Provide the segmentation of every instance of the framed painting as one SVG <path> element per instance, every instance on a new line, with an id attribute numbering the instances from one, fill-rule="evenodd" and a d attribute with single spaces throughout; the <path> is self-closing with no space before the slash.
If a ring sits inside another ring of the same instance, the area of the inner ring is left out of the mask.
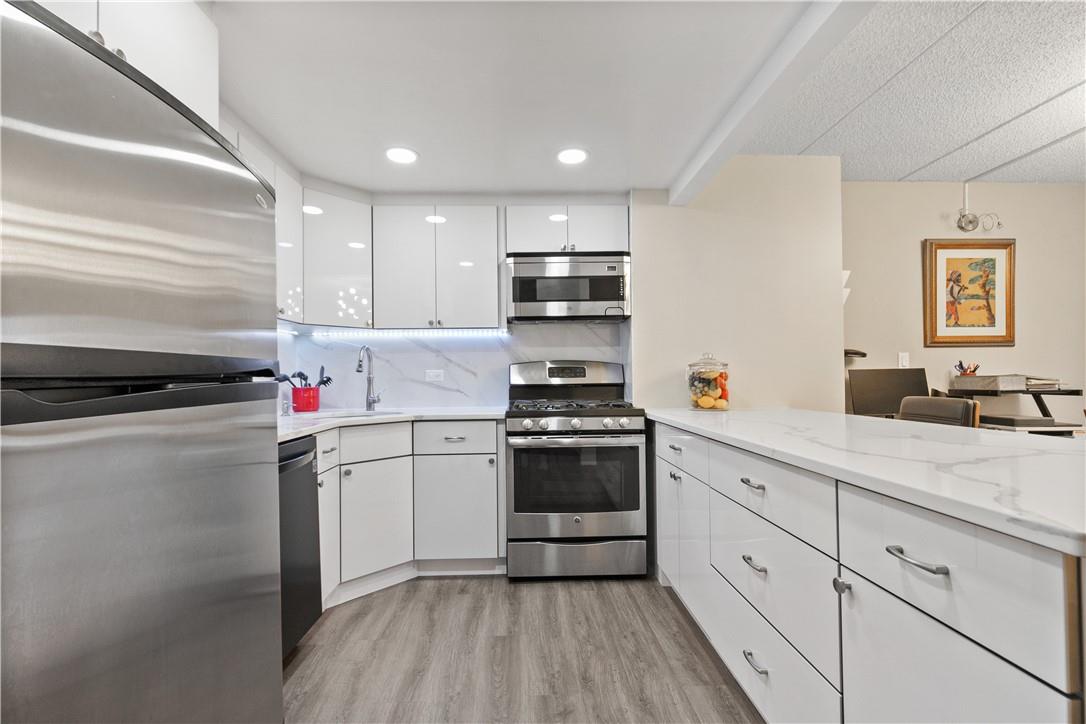
<path id="1" fill-rule="evenodd" d="M 1014 346 L 1015 342 L 1015 239 L 960 240 L 942 239 L 927 239 L 923 241 L 924 329 L 925 346 Z"/>

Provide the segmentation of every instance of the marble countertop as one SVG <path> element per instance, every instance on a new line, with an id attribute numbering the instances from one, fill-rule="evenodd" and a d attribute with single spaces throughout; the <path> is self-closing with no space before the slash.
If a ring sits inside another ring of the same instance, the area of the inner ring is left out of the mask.
<path id="1" fill-rule="evenodd" d="M 646 414 L 652 420 L 841 480 L 872 491 L 1076 556 L 1086 556 L 1086 440 L 1050 437 L 792 409 L 718 412 L 681 409 L 649 409 Z"/>
<path id="2" fill-rule="evenodd" d="M 434 407 L 430 408 L 403 408 L 395 410 L 380 410 L 368 413 L 360 409 L 328 409 L 313 413 L 299 413 L 278 417 L 278 442 L 283 442 L 344 426 L 354 426 L 400 422 L 454 420 L 495 420 L 504 419 L 506 407 Z"/>

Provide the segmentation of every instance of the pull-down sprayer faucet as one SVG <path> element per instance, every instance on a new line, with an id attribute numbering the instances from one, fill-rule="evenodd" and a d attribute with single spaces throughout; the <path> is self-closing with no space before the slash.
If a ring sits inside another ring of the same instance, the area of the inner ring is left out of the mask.
<path id="1" fill-rule="evenodd" d="M 366 384 L 366 390 L 365 411 L 374 411 L 376 403 L 381 401 L 380 394 L 375 393 L 374 386 L 373 354 L 371 348 L 367 345 L 363 345 L 360 349 L 356 372 L 361 373 L 367 371 Z"/>

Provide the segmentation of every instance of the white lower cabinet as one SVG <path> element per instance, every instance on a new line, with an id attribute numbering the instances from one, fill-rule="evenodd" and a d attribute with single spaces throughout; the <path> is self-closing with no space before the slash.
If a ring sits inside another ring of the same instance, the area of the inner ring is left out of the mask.
<path id="1" fill-rule="evenodd" d="M 496 453 L 458 455 L 422 455 L 414 457 L 414 557 L 420 560 L 497 558 L 497 462 Z M 492 436 L 494 424 L 489 422 Z"/>
<path id="2" fill-rule="evenodd" d="M 679 529 L 679 577 L 676 588 L 694 619 L 704 627 L 706 619 L 713 614 L 714 606 L 711 576 L 718 575 L 713 571 L 710 561 L 710 539 L 709 488 L 705 483 L 685 473 L 678 472 Z"/>
<path id="3" fill-rule="evenodd" d="M 340 497 L 340 471 L 338 467 L 334 467 L 318 475 L 318 505 L 321 581 L 321 599 L 326 601 L 331 593 L 340 582 L 340 528 L 341 524 Z"/>
<path id="4" fill-rule="evenodd" d="M 1078 701 L 1064 696 L 917 609 L 846 569 L 841 576 L 852 588 L 841 596 L 843 679 L 845 683 L 844 716 L 845 722 L 1056 722 L 1081 720 Z"/>
<path id="5" fill-rule="evenodd" d="M 673 586 L 679 583 L 679 504 L 677 474 L 676 467 L 657 457 L 655 475 L 656 497 L 656 533 L 657 565 Z"/>
<path id="6" fill-rule="evenodd" d="M 405 456 L 341 466 L 341 579 L 346 581 L 413 560 L 413 473 L 411 456 Z"/>
<path id="7" fill-rule="evenodd" d="M 712 613 L 702 626 L 718 654 L 767 722 L 839 722 L 841 715 L 841 695 L 720 575 L 707 579 L 713 602 Z M 892 676 L 892 669 L 881 672 Z"/>

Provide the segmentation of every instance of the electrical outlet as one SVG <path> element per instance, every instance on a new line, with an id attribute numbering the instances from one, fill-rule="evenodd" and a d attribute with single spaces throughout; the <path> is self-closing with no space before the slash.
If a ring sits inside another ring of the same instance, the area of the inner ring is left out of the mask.
<path id="1" fill-rule="evenodd" d="M 425 370 L 425 381 L 430 382 L 444 382 L 444 370 L 440 369 L 436 370 Z"/>
<path id="2" fill-rule="evenodd" d="M 898 352 L 898 368 L 910 368 L 910 354 L 907 352 Z"/>

